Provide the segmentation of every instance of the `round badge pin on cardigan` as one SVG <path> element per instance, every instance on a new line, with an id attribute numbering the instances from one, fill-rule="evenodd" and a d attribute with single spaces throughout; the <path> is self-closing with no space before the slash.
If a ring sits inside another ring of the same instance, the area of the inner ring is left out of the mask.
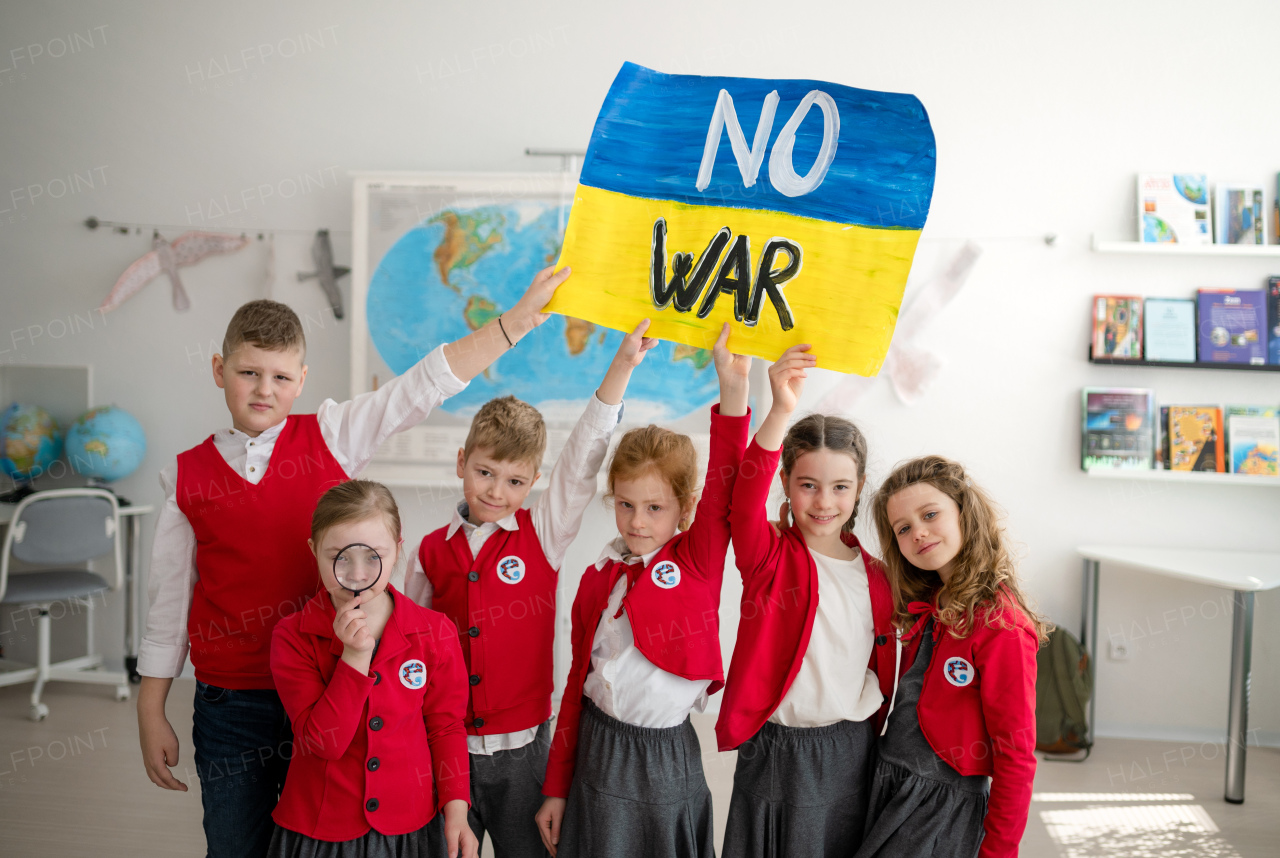
<path id="1" fill-rule="evenodd" d="M 953 657 L 946 660 L 943 666 L 944 675 L 948 682 L 954 686 L 963 687 L 970 685 L 976 677 L 976 671 L 968 661 L 959 657 Z"/>
<path id="2" fill-rule="evenodd" d="M 501 559 L 497 565 L 498 578 L 506 584 L 518 584 L 525 576 L 525 565 L 523 560 L 517 556 L 511 555 Z"/>
<path id="3" fill-rule="evenodd" d="M 423 688 L 426 680 L 425 665 L 423 661 L 415 659 L 403 662 L 398 671 L 398 675 L 402 685 L 412 690 L 417 690 Z"/>
<path id="4" fill-rule="evenodd" d="M 655 566 L 651 572 L 651 577 L 655 584 L 664 589 L 672 589 L 680 583 L 681 573 L 677 565 L 670 561 L 662 561 Z"/>

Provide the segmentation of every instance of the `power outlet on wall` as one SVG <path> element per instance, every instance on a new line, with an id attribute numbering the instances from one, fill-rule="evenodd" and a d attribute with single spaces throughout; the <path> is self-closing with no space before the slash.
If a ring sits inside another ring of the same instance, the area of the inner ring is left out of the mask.
<path id="1" fill-rule="evenodd" d="M 1129 643 L 1124 640 L 1117 641 L 1113 640 L 1109 642 L 1109 660 L 1121 662 L 1129 660 L 1131 652 Z"/>

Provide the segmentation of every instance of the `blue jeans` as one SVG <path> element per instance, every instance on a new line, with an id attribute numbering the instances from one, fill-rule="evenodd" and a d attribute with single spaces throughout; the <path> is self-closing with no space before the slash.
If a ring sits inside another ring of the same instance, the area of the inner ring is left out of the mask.
<path id="1" fill-rule="evenodd" d="M 194 757 L 201 790 L 208 858 L 261 858 L 267 854 L 274 826 L 271 816 L 283 787 L 292 750 L 292 727 L 275 690 L 229 690 L 198 682 L 194 702 L 193 733 Z"/>

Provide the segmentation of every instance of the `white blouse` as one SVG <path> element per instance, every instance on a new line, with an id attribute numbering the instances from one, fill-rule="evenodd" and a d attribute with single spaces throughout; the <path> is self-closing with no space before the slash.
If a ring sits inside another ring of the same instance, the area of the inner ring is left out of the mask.
<path id="1" fill-rule="evenodd" d="M 803 728 L 819 727 L 842 721 L 862 721 L 874 714 L 883 701 L 876 674 L 868 667 L 874 643 L 874 625 L 866 570 L 861 553 L 853 560 L 841 560 L 810 551 L 817 569 L 819 599 L 810 639 L 798 674 L 769 721 L 783 726 Z"/>
<path id="2" fill-rule="evenodd" d="M 680 725 L 691 711 L 704 712 L 708 702 L 709 680 L 691 681 L 661 669 L 648 660 L 635 645 L 632 627 L 625 611 L 615 619 L 615 615 L 627 591 L 627 577 L 622 575 L 612 590 L 593 639 L 590 670 L 584 683 L 583 693 L 606 714 L 631 725 L 644 728 L 667 728 Z M 658 551 L 639 557 L 625 555 L 625 541 L 620 537 L 605 548 L 597 565 L 598 569 L 611 560 L 647 564 Z"/>

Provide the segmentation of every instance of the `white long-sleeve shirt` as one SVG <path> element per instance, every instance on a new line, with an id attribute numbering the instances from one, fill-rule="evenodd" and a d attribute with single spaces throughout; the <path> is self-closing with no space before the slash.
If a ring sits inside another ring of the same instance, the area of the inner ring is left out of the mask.
<path id="1" fill-rule="evenodd" d="M 868 667 L 874 643 L 874 627 L 866 568 L 861 552 L 852 560 L 835 559 L 811 550 L 818 577 L 818 605 L 808 647 L 794 681 L 769 721 L 789 727 L 806 728 L 825 726 L 841 721 L 862 721 L 874 714 L 883 701 L 876 674 Z"/>
<path id="2" fill-rule="evenodd" d="M 680 725 L 691 711 L 704 712 L 708 702 L 709 680 L 689 680 L 661 669 L 648 660 L 635 645 L 632 626 L 625 611 L 615 618 L 627 590 L 628 577 L 622 575 L 613 588 L 596 630 L 591 653 L 591 667 L 583 685 L 583 693 L 606 714 L 631 725 L 646 728 L 668 728 Z M 613 560 L 648 565 L 659 549 L 642 556 L 628 555 L 624 538 L 618 537 L 604 549 L 596 565 L 598 569 Z"/>
<path id="3" fill-rule="evenodd" d="M 382 443 L 389 437 L 424 420 L 437 405 L 468 386 L 452 373 L 441 347 L 437 348 L 406 372 L 376 390 L 341 403 L 326 399 L 316 411 L 321 435 L 335 459 L 348 475 L 354 477 L 365 469 Z M 196 565 L 196 540 L 191 524 L 179 508 L 176 498 L 178 465 L 176 460 L 159 474 L 166 501 L 158 518 L 152 551 L 148 591 L 150 604 L 139 652 L 138 672 L 146 677 L 176 678 L 181 674 L 189 652 L 188 617 L 198 572 Z M 284 421 L 253 438 L 231 428 L 214 433 L 214 445 L 230 467 L 244 479 L 256 485 L 267 472 L 274 445 L 284 426 Z"/>
<path id="4" fill-rule="evenodd" d="M 623 404 L 607 405 L 593 395 L 560 454 L 549 477 L 546 490 L 539 495 L 529 510 L 532 525 L 545 557 L 552 568 L 559 568 L 569 547 L 577 536 L 586 507 L 595 495 L 597 475 L 607 453 L 612 433 L 622 418 Z M 473 557 L 477 557 L 488 538 L 499 530 L 514 531 L 520 527 L 514 514 L 497 521 L 476 525 L 467 521 L 468 509 L 464 500 L 455 509 L 446 533 L 446 539 L 452 539 L 460 527 L 464 530 Z M 490 755 L 497 751 L 524 747 L 536 738 L 537 727 L 510 733 L 468 736 L 468 747 L 471 754 Z M 414 550 L 405 582 L 405 595 L 423 607 L 431 607 L 433 588 L 422 567 L 418 552 Z"/>

